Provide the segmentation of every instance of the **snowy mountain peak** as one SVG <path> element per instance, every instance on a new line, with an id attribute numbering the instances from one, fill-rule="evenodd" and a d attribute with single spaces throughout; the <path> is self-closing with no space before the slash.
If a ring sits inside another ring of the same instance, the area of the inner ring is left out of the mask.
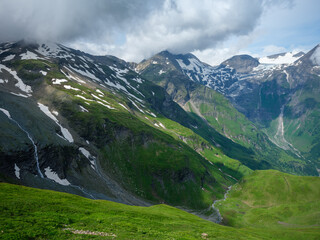
<path id="1" fill-rule="evenodd" d="M 305 54 L 302 52 L 297 52 L 299 53 L 293 52 L 285 52 L 287 53 L 282 53 L 269 56 L 260 58 L 259 61 L 262 64 L 272 64 L 276 65 L 279 64 L 291 64 L 297 60 Z"/>

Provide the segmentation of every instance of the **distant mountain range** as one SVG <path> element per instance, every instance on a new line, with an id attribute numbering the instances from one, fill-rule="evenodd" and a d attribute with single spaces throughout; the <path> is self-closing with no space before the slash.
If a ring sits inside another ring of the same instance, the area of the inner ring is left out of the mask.
<path id="1" fill-rule="evenodd" d="M 204 99 L 204 95 L 197 96 L 193 93 L 199 88 L 198 83 L 207 87 L 206 92 L 212 89 L 226 97 L 235 108 L 241 113 L 259 130 L 266 134 L 271 142 L 283 149 L 292 153 L 303 162 L 314 164 L 314 175 L 319 167 L 319 132 L 319 122 L 315 119 L 319 119 L 319 52 L 320 47 L 318 45 L 307 53 L 283 53 L 259 59 L 254 58 L 248 55 L 241 55 L 235 56 L 225 61 L 218 66 L 211 66 L 202 62 L 192 54 L 176 55 L 166 52 L 162 52 L 147 60 L 140 63 L 136 69 L 144 77 L 164 87 L 174 100 L 187 110 L 192 111 L 205 118 L 221 133 L 230 137 L 233 141 L 237 141 L 237 137 L 230 129 L 238 122 L 245 122 L 238 117 L 229 123 L 224 119 L 219 121 L 220 114 L 214 100 Z M 242 127 L 241 135 L 247 135 L 250 131 Z M 197 98 L 198 105 L 193 104 L 193 109 L 187 107 Z M 223 112 L 226 116 L 231 111 L 224 109 Z M 256 143 L 260 141 L 250 139 L 250 143 Z M 213 105 L 211 109 L 203 104 Z"/>

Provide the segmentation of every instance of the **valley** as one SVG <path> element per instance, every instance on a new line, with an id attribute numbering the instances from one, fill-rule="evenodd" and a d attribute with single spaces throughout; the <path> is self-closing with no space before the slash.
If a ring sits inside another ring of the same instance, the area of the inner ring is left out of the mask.
<path id="1" fill-rule="evenodd" d="M 319 46 L 307 53 L 289 57 L 292 62 L 278 65 L 277 61 L 287 55 L 272 56 L 261 61 L 247 55 L 233 57 L 216 67 L 202 62 L 192 54 L 178 55 L 165 51 L 139 63 L 130 63 L 113 56 L 96 56 L 52 42 L 39 43 L 23 41 L 0 44 L 0 174 L 2 202 L 1 210 L 2 235 L 6 238 L 20 238 L 85 239 L 94 236 L 98 239 L 156 238 L 211 239 L 270 239 L 277 233 L 280 239 L 299 239 L 306 233 L 311 240 L 319 238 L 319 198 L 318 177 L 319 161 L 319 68 L 313 57 Z M 291 187 L 278 196 L 281 190 L 267 187 L 277 185 Z M 43 218 L 33 205 L 39 207 L 44 214 Z M 99 209 L 105 209 L 106 215 L 99 214 Z M 309 197 L 305 202 L 301 197 L 305 195 Z M 271 203 L 264 203 L 262 199 L 269 199 Z M 30 221 L 37 222 L 33 228 Z M 269 230 L 262 229 L 265 223 Z M 56 206 L 51 211 L 49 205 Z M 19 227 L 18 222 L 27 229 Z M 35 204 L 40 198 L 42 203 Z"/>

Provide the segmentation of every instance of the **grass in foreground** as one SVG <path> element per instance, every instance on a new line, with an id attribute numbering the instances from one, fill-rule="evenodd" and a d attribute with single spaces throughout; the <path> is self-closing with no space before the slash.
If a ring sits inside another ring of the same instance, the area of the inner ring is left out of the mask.
<path id="1" fill-rule="evenodd" d="M 293 235 L 301 238 L 308 235 L 308 239 L 315 239 L 320 236 L 314 231 L 301 230 L 296 234 L 295 230 L 289 229 L 284 231 L 276 230 L 270 232 L 266 229 L 262 231 L 251 228 L 240 229 L 222 226 L 202 219 L 198 217 L 175 208 L 165 205 L 157 205 L 150 207 L 141 207 L 129 206 L 112 202 L 100 200 L 92 200 L 69 194 L 31 188 L 3 183 L 0 183 L 0 238 L 3 239 L 271 239 L 276 236 L 277 239 L 294 239 Z"/>
<path id="2" fill-rule="evenodd" d="M 195 216 L 178 209 L 165 205 L 157 205 L 150 207 L 135 207 L 107 201 L 99 200 L 92 200 L 69 194 L 31 188 L 9 184 L 1 183 L 0 188 L 1 203 L 0 204 L 0 239 L 7 239 L 115 239 L 200 239 L 204 237 L 222 239 L 256 239 L 250 235 L 241 233 L 241 231 L 218 225 L 201 219 Z"/>

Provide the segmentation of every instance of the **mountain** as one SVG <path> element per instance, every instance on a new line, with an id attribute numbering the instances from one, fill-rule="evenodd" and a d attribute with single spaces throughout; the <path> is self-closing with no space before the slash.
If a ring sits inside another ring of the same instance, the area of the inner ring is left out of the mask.
<path id="1" fill-rule="evenodd" d="M 228 156 L 240 160 L 244 165 L 248 166 L 252 169 L 266 169 L 273 168 L 292 173 L 309 174 L 317 175 L 316 168 L 291 149 L 280 146 L 268 135 L 260 122 L 255 121 L 256 118 L 269 119 L 279 116 L 281 110 L 271 101 L 270 107 L 266 106 L 266 110 L 260 112 L 256 111 L 257 106 L 259 103 L 259 93 L 257 91 L 261 85 L 265 83 L 264 75 L 272 73 L 276 67 L 267 69 L 263 67 L 261 69 L 257 60 L 249 56 L 236 56 L 220 65 L 215 67 L 203 63 L 192 54 L 181 55 L 175 55 L 165 51 L 157 54 L 151 58 L 140 63 L 136 69 L 143 77 L 165 88 L 168 94 L 172 96 L 173 100 L 187 111 L 199 117 L 210 126 L 220 133 L 247 150 L 245 155 L 241 154 L 244 150 L 236 151 L 236 148 L 231 146 L 230 142 L 224 140 L 217 142 Z M 235 67 L 242 69 L 242 73 L 239 73 L 227 63 L 231 64 Z M 265 91 L 273 91 L 274 89 L 266 86 Z M 202 135 L 206 140 L 211 141 L 206 136 Z M 244 63 L 240 64 L 243 59 Z M 252 69 L 251 73 L 248 69 Z"/>
<path id="2" fill-rule="evenodd" d="M 0 133 L 0 180 L 8 182 L 72 193 L 95 199 L 105 199 L 128 204 L 147 206 L 151 204 L 164 203 L 189 209 L 209 209 L 214 200 L 222 197 L 226 188 L 244 175 L 249 174 L 252 170 L 224 154 L 224 150 L 213 144 L 212 132 L 219 138 L 228 140 L 198 118 L 186 112 L 160 87 L 147 80 L 128 68 L 125 62 L 115 57 L 105 56 L 94 56 L 54 43 L 32 43 L 22 41 L 0 44 Z M 211 135 L 210 142 L 199 134 Z M 240 151 L 239 146 L 229 141 Z"/>
<path id="3" fill-rule="evenodd" d="M 259 65 L 259 61 L 256 59 L 248 55 L 236 55 L 238 56 L 233 56 L 233 57 L 225 61 L 220 64 L 221 67 L 230 67 L 239 73 L 246 73 L 250 72 L 256 67 Z"/>
<path id="4" fill-rule="evenodd" d="M 174 55 L 166 51 L 138 64 L 128 63 L 113 56 L 95 56 L 54 43 L 34 43 L 21 41 L 0 44 L 0 160 L 0 180 L 29 186 L 68 192 L 95 199 L 105 199 L 128 204 L 147 206 L 158 203 L 165 203 L 191 210 L 210 210 L 213 201 L 222 197 L 228 186 L 257 169 L 276 169 L 290 173 L 316 175 L 318 166 L 317 103 L 317 60 L 318 47 L 293 64 L 270 68 L 260 67 L 254 58 L 237 56 L 228 62 L 232 65 L 211 66 L 202 62 L 193 55 Z M 293 128 L 300 120 L 300 131 L 285 131 L 290 121 Z M 300 90 L 302 96 L 313 93 L 302 101 L 295 100 Z M 231 66 L 253 70 L 239 73 Z M 247 97 L 253 99 L 256 104 L 240 101 Z M 261 103 L 256 97 L 257 88 L 261 94 Z M 214 213 L 207 218 L 215 221 L 217 217 Z M 283 79 L 284 70 L 289 74 L 288 79 Z M 314 80 L 305 80 L 312 73 Z M 266 78 L 266 71 L 273 79 Z M 246 62 L 241 66 L 241 59 Z M 308 71 L 302 71 L 308 66 Z"/>
<path id="5" fill-rule="evenodd" d="M 1 204 L 0 238 L 31 238 L 62 239 L 94 237 L 127 239 L 132 238 L 161 239 L 174 238 L 207 239 L 212 237 L 220 239 L 273 239 L 275 235 L 282 239 L 318 238 L 318 178 L 288 175 L 275 170 L 253 171 L 257 169 L 276 169 L 298 175 L 317 175 L 319 166 L 319 45 L 291 64 L 262 64 L 250 56 L 236 56 L 215 67 L 203 63 L 192 54 L 176 55 L 164 51 L 138 64 L 126 62 L 114 56 L 95 56 L 54 43 L 39 43 L 20 41 L 0 44 L 0 182 Z M 41 189 L 48 189 L 66 193 L 60 193 Z M 186 212 L 197 214 L 201 219 Z M 228 227 L 215 224 L 221 222 Z"/>

